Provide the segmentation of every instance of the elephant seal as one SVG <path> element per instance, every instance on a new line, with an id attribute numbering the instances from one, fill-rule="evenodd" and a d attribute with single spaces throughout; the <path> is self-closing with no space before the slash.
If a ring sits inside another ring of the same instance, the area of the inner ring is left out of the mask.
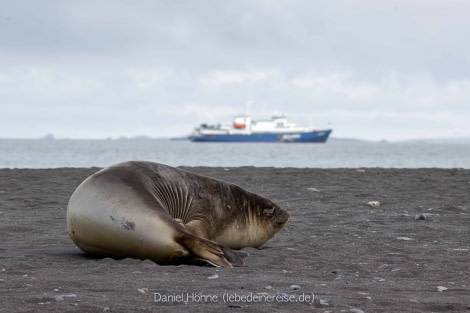
<path id="1" fill-rule="evenodd" d="M 76 245 L 86 253 L 102 257 L 149 259 L 159 264 L 199 264 L 204 263 L 219 267 L 241 266 L 246 253 L 232 250 L 247 247 L 259 247 L 284 227 L 291 216 L 274 202 L 244 190 L 236 185 L 202 176 L 180 169 L 156 163 L 140 161 L 131 161 L 114 165 L 99 171 L 89 177 L 79 185 L 69 200 L 66 217 L 69 235 Z"/>

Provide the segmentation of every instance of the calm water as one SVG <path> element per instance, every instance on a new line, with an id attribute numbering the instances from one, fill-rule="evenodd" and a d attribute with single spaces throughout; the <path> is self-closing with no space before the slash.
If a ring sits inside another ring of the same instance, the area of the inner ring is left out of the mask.
<path id="1" fill-rule="evenodd" d="M 470 144 L 451 143 L 447 144 L 413 143 L 361 143 L 330 142 L 326 144 L 276 144 L 212 143 L 193 143 L 185 141 L 153 140 L 10 140 L 0 139 L 0 168 L 45 168 L 68 167 L 103 167 L 126 160 L 145 160 L 159 162 L 174 166 L 225 166 L 229 167 L 240 166 L 274 167 L 351 168 L 363 167 L 408 168 L 434 167 L 447 168 L 470 168 Z"/>

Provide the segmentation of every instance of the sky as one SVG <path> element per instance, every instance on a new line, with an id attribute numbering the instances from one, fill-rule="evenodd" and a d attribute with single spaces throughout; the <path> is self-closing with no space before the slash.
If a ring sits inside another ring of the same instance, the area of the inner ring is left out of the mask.
<path id="1" fill-rule="evenodd" d="M 140 136 L 165 137 L 188 135 L 200 123 L 230 122 L 234 116 L 244 113 L 248 102 L 253 119 L 266 118 L 281 112 L 298 125 L 333 129 L 332 137 L 395 141 L 420 138 L 470 137 L 470 1 L 466 0 L 356 0 L 317 1 L 313 0 L 200 0 L 196 1 L 162 0 L 83 0 L 79 1 L 45 0 L 0 1 L 0 138 L 39 138 L 51 133 L 57 138 L 96 139 Z"/>

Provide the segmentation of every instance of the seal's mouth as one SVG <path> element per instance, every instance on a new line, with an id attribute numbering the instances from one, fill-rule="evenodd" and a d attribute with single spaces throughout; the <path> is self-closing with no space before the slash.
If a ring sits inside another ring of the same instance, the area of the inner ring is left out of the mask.
<path id="1" fill-rule="evenodd" d="M 283 211 L 281 211 L 279 215 L 280 216 L 277 216 L 276 220 L 274 223 L 274 227 L 277 228 L 282 228 L 286 225 L 290 218 L 290 216 L 287 212 Z"/>

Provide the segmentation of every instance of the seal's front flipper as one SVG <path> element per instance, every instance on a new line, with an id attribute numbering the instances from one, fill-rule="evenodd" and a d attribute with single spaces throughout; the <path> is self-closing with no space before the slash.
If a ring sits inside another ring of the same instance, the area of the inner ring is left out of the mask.
<path id="1" fill-rule="evenodd" d="M 212 241 L 191 235 L 187 235 L 182 238 L 182 243 L 185 248 L 192 252 L 191 263 L 195 264 L 199 264 L 202 262 L 209 264 L 216 267 L 225 267 L 242 266 L 244 265 L 244 261 L 239 255 L 229 248 Z"/>

